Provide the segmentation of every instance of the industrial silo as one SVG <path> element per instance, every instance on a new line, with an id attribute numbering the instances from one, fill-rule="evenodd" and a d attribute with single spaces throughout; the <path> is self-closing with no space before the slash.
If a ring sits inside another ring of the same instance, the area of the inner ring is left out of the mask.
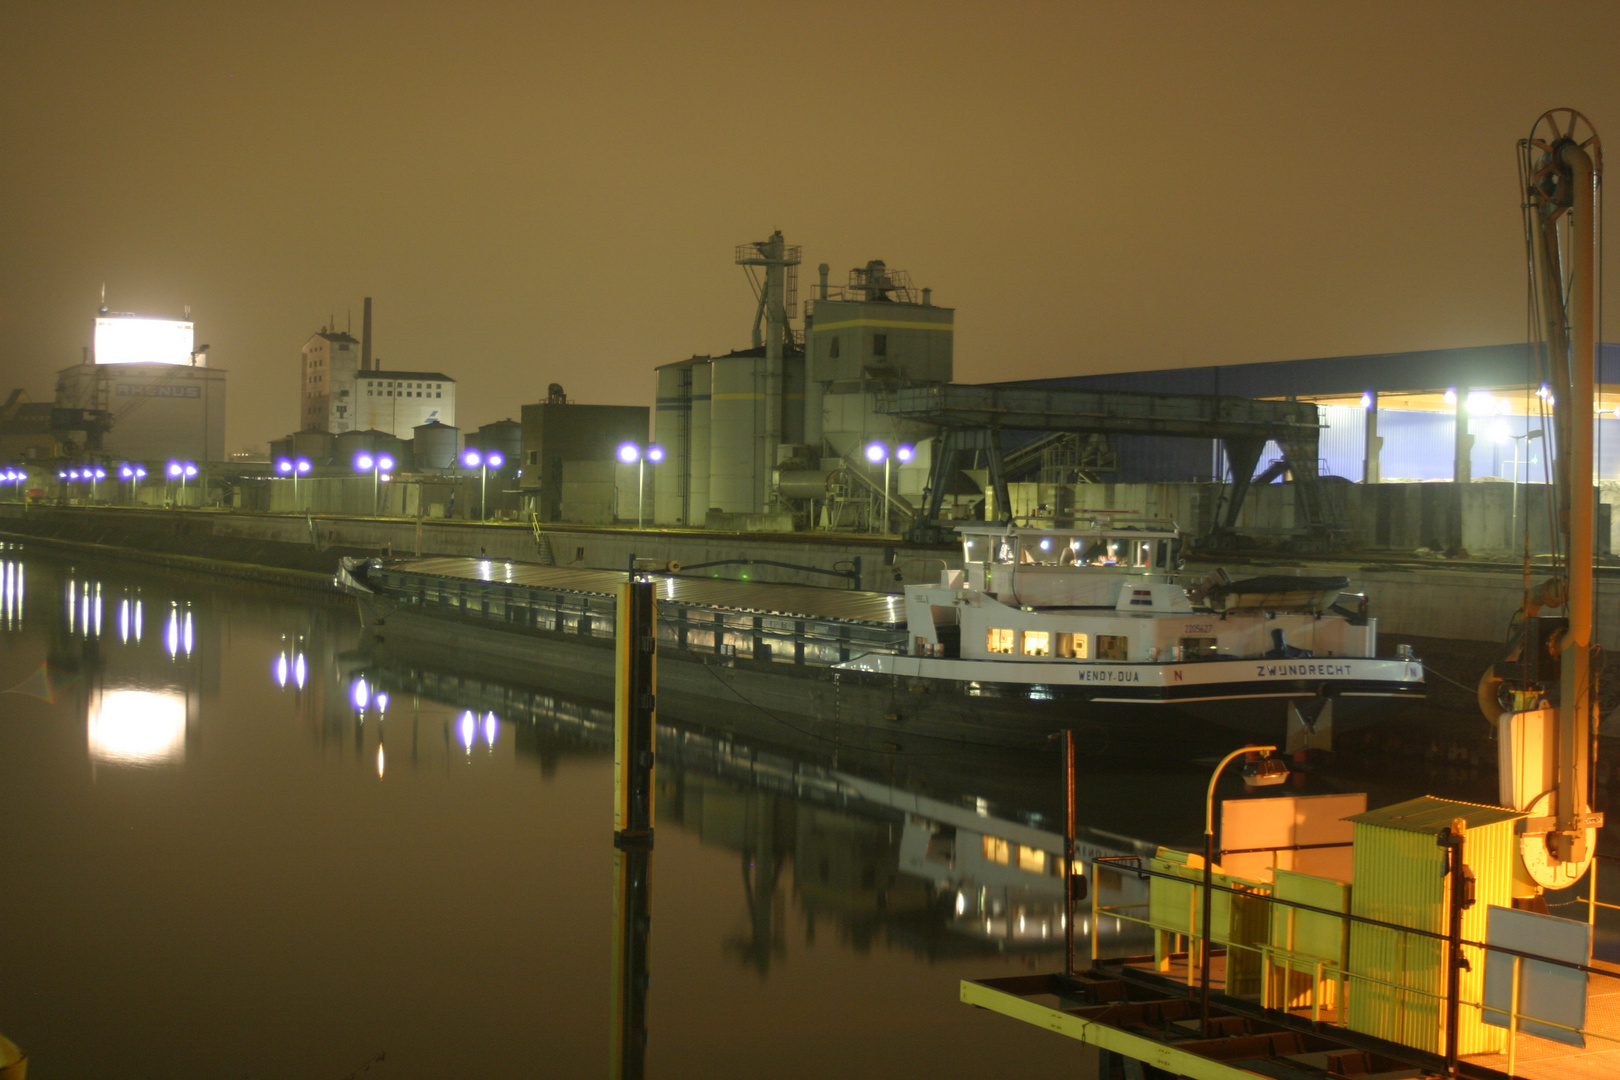
<path id="1" fill-rule="evenodd" d="M 712 386 L 710 404 L 710 486 L 708 497 L 709 506 L 730 513 L 749 513 L 759 511 L 756 498 L 756 412 L 762 405 L 762 392 L 756 370 L 762 362 L 758 356 L 721 356 L 711 360 Z"/>
<path id="2" fill-rule="evenodd" d="M 522 463 L 522 424 L 518 421 L 508 418 L 480 426 L 475 436 L 477 447 L 486 455 L 492 451 L 500 453 L 504 462 L 500 469 L 503 475 L 515 476 Z"/>
<path id="3" fill-rule="evenodd" d="M 374 455 L 385 454 L 397 461 L 403 457 L 403 444 L 401 440 L 389 433 L 377 430 L 362 430 L 340 433 L 335 440 L 334 463 L 340 467 L 352 465 L 358 455 L 363 452 Z"/>
<path id="4" fill-rule="evenodd" d="M 416 468 L 421 471 L 445 471 L 454 467 L 460 443 L 460 429 L 435 421 L 414 427 L 414 455 Z"/>
<path id="5" fill-rule="evenodd" d="M 710 500 L 710 469 L 711 455 L 710 432 L 712 373 L 711 362 L 693 364 L 689 437 L 690 442 L 689 477 L 686 495 L 686 519 L 684 524 L 700 527 L 705 523 L 707 510 L 712 504 Z"/>

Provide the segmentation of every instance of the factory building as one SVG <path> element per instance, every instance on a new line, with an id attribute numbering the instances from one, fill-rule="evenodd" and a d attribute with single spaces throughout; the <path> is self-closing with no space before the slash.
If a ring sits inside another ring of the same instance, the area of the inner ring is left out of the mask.
<path id="1" fill-rule="evenodd" d="M 1322 425 L 1320 473 L 1366 483 L 1497 480 L 1536 483 L 1545 481 L 1541 431 L 1551 431 L 1550 412 L 1554 407 L 1528 345 L 1512 344 L 1383 354 L 1087 375 L 1024 382 L 1012 385 L 1158 393 L 1205 394 L 1310 402 L 1318 406 Z M 1123 483 L 1231 479 L 1231 463 L 1218 440 L 1114 437 L 1117 467 L 1108 478 Z M 1600 345 L 1595 396 L 1599 477 L 1615 478 L 1620 467 L 1620 345 Z M 1263 471 L 1281 455 L 1269 444 L 1257 467 Z"/>
<path id="2" fill-rule="evenodd" d="M 83 441 L 78 450 L 131 461 L 157 461 L 176 458 L 203 464 L 225 460 L 226 371 L 207 365 L 207 346 L 194 347 L 194 323 L 110 311 L 103 306 L 94 320 L 93 344 L 85 362 L 58 371 L 54 404 L 58 416 L 78 416 Z"/>
<path id="3" fill-rule="evenodd" d="M 629 516 L 634 515 L 635 486 L 646 470 L 621 464 L 616 452 L 625 443 L 646 447 L 650 412 L 645 406 L 586 405 L 568 401 L 561 385 L 551 384 L 546 401 L 521 406 L 519 486 L 523 501 L 539 520 L 607 524 L 623 516 L 621 506 L 630 505 Z"/>
<path id="4" fill-rule="evenodd" d="M 300 429 L 307 432 L 324 431 L 336 434 L 358 430 L 382 430 L 400 439 L 411 439 L 414 427 L 435 422 L 455 427 L 455 380 L 436 371 L 383 370 L 371 354 L 371 298 L 365 298 L 362 336 L 360 340 L 329 325 L 310 337 L 301 350 Z"/>
<path id="5" fill-rule="evenodd" d="M 697 356 L 657 368 L 657 437 L 667 456 L 655 473 L 654 519 L 660 523 L 715 528 L 783 531 L 798 527 L 848 527 L 867 519 L 884 500 L 882 467 L 874 470 L 865 455 L 868 445 L 881 442 L 886 452 L 917 443 L 891 491 L 900 499 L 920 493 L 931 429 L 880 414 L 875 408 L 879 396 L 900 387 L 948 383 L 952 376 L 954 310 L 933 305 L 930 289 L 916 290 L 907 274 L 875 260 L 851 271 L 844 287 L 829 286 L 829 267 L 822 263 L 815 296 L 804 306 L 802 330 L 793 326 L 801 248 L 787 245 L 779 231 L 767 240 L 738 246 L 734 261 L 748 272 L 758 300 L 750 348 L 715 356 Z"/>

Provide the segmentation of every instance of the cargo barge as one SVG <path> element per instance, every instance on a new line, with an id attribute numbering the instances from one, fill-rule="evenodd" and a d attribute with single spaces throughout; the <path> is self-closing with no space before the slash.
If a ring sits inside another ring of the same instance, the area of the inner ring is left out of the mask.
<path id="1" fill-rule="evenodd" d="M 1423 663 L 1411 655 L 1376 657 L 1376 622 L 1360 604 L 1341 606 L 1344 579 L 1264 578 L 1238 583 L 1221 574 L 1190 587 L 1178 579 L 1174 526 L 1103 519 L 1067 529 L 991 524 L 963 526 L 965 569 L 944 571 L 938 584 L 907 586 L 904 595 L 657 574 L 661 700 L 680 700 L 687 715 L 766 714 L 791 724 L 832 725 L 843 739 L 862 727 L 989 745 L 1025 744 L 1065 726 L 1093 731 L 1109 744 L 1128 744 L 1182 737 L 1198 719 L 1281 739 L 1289 722 L 1308 731 L 1376 715 L 1345 706 L 1423 696 Z M 623 573 L 465 558 L 349 561 L 338 583 L 360 598 L 367 624 L 378 637 L 431 650 L 475 650 L 519 672 L 541 666 L 582 683 L 610 679 L 615 598 Z"/>

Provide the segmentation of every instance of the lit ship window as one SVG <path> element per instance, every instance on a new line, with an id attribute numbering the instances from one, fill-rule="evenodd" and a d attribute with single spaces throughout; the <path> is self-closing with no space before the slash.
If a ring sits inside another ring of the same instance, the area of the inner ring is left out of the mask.
<path id="1" fill-rule="evenodd" d="M 1023 635 L 1023 654 L 1027 656 L 1044 657 L 1050 655 L 1050 633 L 1045 631 L 1025 631 Z"/>
<path id="2" fill-rule="evenodd" d="M 1056 638 L 1056 655 L 1063 658 L 1084 659 L 1088 658 L 1088 635 L 1081 633 L 1057 633 Z"/>
<path id="3" fill-rule="evenodd" d="M 1009 654 L 1014 650 L 1015 630 L 999 628 L 990 628 L 987 633 L 987 652 Z"/>

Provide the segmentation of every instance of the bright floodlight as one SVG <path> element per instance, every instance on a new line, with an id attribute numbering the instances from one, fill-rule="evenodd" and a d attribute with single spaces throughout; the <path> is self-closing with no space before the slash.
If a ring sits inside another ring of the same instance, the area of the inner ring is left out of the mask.
<path id="1" fill-rule="evenodd" d="M 120 467 L 120 477 L 125 480 L 133 479 L 134 471 L 130 465 L 125 464 Z"/>
<path id="2" fill-rule="evenodd" d="M 371 471 L 376 464 L 375 459 L 368 453 L 362 452 L 357 454 L 354 460 L 355 469 L 360 472 Z"/>
<path id="3" fill-rule="evenodd" d="M 69 472 L 69 478 L 73 480 L 77 480 L 81 477 L 78 469 L 71 469 Z"/>
<path id="4" fill-rule="evenodd" d="M 289 458 L 279 458 L 276 464 L 277 471 L 284 475 L 290 474 L 293 470 L 293 463 Z"/>
<path id="5" fill-rule="evenodd" d="M 391 471 L 395 465 L 394 459 L 390 455 L 382 454 L 377 457 L 376 462 L 377 467 L 383 471 Z"/>
<path id="6" fill-rule="evenodd" d="M 661 446 L 655 444 L 648 447 L 646 451 L 646 460 L 650 463 L 656 464 L 664 460 L 665 452 Z"/>
<path id="7" fill-rule="evenodd" d="M 124 316 L 106 316 L 95 319 L 93 358 L 96 364 L 159 363 L 174 365 L 189 365 L 194 355 L 194 328 L 192 322 Z"/>
<path id="8" fill-rule="evenodd" d="M 167 466 L 168 475 L 172 478 L 179 478 L 182 473 L 182 467 L 180 462 L 176 461 L 170 461 Z"/>
<path id="9" fill-rule="evenodd" d="M 184 463 L 183 470 L 184 476 L 188 478 L 196 476 L 198 472 L 198 467 L 193 463 L 188 461 Z"/>
<path id="10" fill-rule="evenodd" d="M 1245 764 L 1242 773 L 1245 784 L 1252 786 L 1274 786 L 1287 782 L 1292 774 L 1289 766 L 1283 761 L 1268 756 L 1257 762 Z"/>
<path id="11" fill-rule="evenodd" d="M 469 469 L 478 468 L 483 460 L 481 455 L 477 449 L 469 447 L 463 451 L 461 458 L 464 467 Z"/>
<path id="12" fill-rule="evenodd" d="M 59 470 L 58 476 L 60 480 L 65 480 L 69 477 L 66 471 Z"/>
<path id="13" fill-rule="evenodd" d="M 617 449 L 617 457 L 620 462 L 627 465 L 636 463 L 640 456 L 640 448 L 632 442 L 627 442 L 620 445 Z"/>
<path id="14" fill-rule="evenodd" d="M 914 447 L 909 444 L 903 444 L 897 447 L 895 454 L 896 459 L 902 463 L 908 463 L 912 461 L 915 455 Z"/>
<path id="15" fill-rule="evenodd" d="M 143 466 L 136 466 L 134 470 L 135 479 L 143 479 L 148 475 L 147 470 L 145 470 Z"/>
<path id="16" fill-rule="evenodd" d="M 93 475 L 96 480 L 104 479 L 107 476 L 104 468 L 98 466 L 95 469 Z"/>
<path id="17" fill-rule="evenodd" d="M 312 463 L 306 458 L 299 457 L 294 463 L 294 469 L 297 474 L 306 474 L 312 470 Z"/>
<path id="18" fill-rule="evenodd" d="M 485 458 L 486 467 L 493 469 L 499 469 L 504 463 L 504 456 L 497 451 L 491 450 Z"/>
<path id="19" fill-rule="evenodd" d="M 885 445 L 879 442 L 874 442 L 867 445 L 865 449 L 865 455 L 868 461 L 874 464 L 881 463 L 886 459 L 888 451 Z"/>

